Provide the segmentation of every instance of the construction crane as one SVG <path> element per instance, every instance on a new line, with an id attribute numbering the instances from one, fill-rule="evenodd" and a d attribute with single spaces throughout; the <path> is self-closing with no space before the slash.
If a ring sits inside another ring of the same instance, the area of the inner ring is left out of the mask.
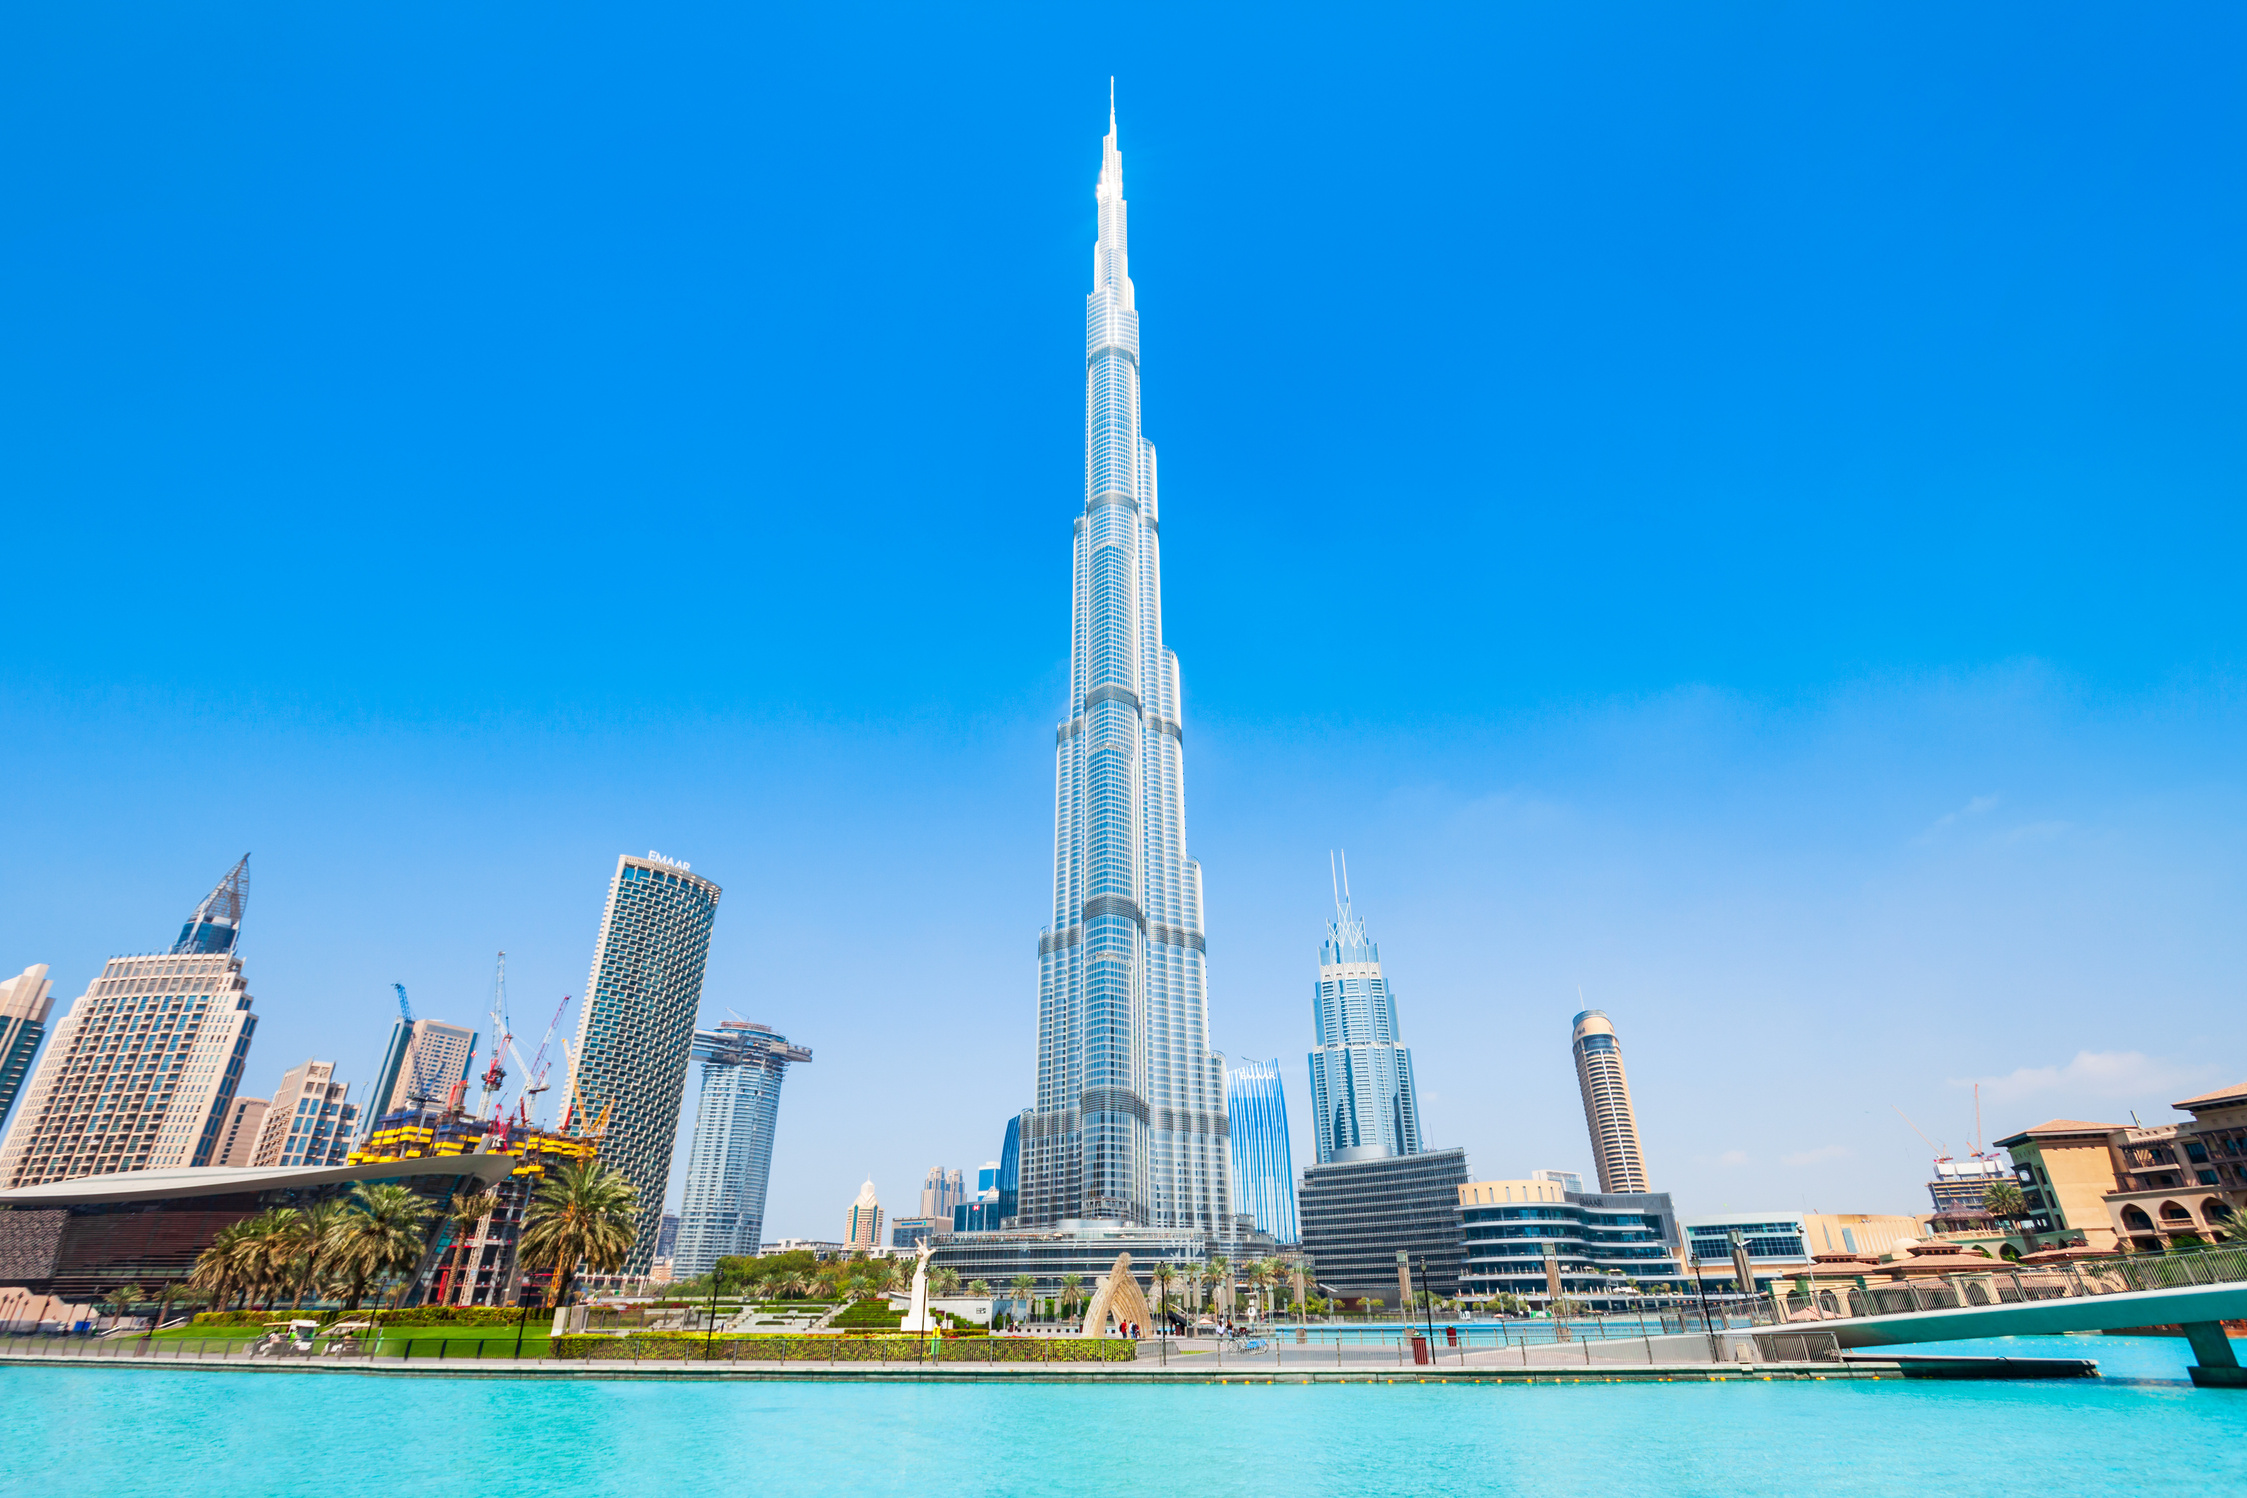
<path id="1" fill-rule="evenodd" d="M 523 1101 L 523 1117 L 526 1124 L 530 1121 L 530 1109 L 535 1106 L 534 1098 L 549 1089 L 548 1077 L 551 1065 L 549 1052 L 558 1029 L 559 1022 L 571 996 L 565 995 L 558 1004 L 547 1029 L 530 1061 L 524 1064 L 525 1082 Z"/>
<path id="2" fill-rule="evenodd" d="M 414 1020 L 406 990 L 402 984 L 394 982 L 392 986 L 397 996 L 402 1018 L 409 1025 L 413 1024 Z"/>
<path id="3" fill-rule="evenodd" d="M 505 952 L 500 951 L 498 958 L 491 1014 L 494 1038 L 489 1064 L 482 1078 L 483 1088 L 477 1115 L 497 1117 L 494 1101 L 500 1092 L 506 1076 L 502 1061 L 509 1048 L 512 1039 L 505 1013 Z"/>
<path id="4" fill-rule="evenodd" d="M 1950 1159 L 1946 1150 L 1928 1136 L 1896 1105 L 1891 1106 L 1907 1124 L 1928 1145 L 1935 1159 Z"/>

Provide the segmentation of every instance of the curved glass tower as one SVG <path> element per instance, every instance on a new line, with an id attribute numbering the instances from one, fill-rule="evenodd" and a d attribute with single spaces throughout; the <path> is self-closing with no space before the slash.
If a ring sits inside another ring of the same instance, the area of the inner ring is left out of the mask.
<path id="1" fill-rule="evenodd" d="M 1314 1016 L 1316 1047 L 1309 1057 L 1318 1162 L 1322 1164 L 1417 1154 L 1422 1149 L 1410 1051 L 1401 1044 L 1393 996 L 1385 982 L 1377 945 L 1369 939 L 1363 919 L 1355 916 L 1345 882 L 1336 894 L 1337 911 L 1323 942 Z"/>
<path id="2" fill-rule="evenodd" d="M 1155 451 L 1140 432 L 1139 328 L 1127 258 L 1121 161 L 1112 109 L 1097 189 L 1098 235 L 1087 302 L 1084 506 L 1074 525 L 1071 672 L 1067 715 L 1057 728 L 1053 920 L 1040 942 L 1039 1057 L 1035 1106 L 1024 1115 L 1020 1221 L 1026 1228 L 1080 1219 L 1225 1232 L 1232 1202 L 1223 1061 L 1207 1044 L 1200 868 L 1186 850 L 1179 667 L 1162 640 Z"/>
<path id="3" fill-rule="evenodd" d="M 761 1248 L 764 1212 L 780 1095 L 789 1064 L 810 1062 L 811 1051 L 792 1044 L 763 1025 L 729 1019 L 712 1030 L 695 1030 L 691 1055 L 703 1063 L 699 1105 L 691 1139 L 674 1255 L 674 1278 L 691 1279 L 709 1272 L 720 1257 L 757 1255 Z"/>
<path id="4" fill-rule="evenodd" d="M 1294 1175 L 1282 1084 L 1276 1059 L 1271 1062 L 1249 1061 L 1229 1063 L 1226 1070 L 1232 1158 L 1239 1211 L 1253 1220 L 1256 1229 L 1287 1245 L 1300 1242 Z"/>

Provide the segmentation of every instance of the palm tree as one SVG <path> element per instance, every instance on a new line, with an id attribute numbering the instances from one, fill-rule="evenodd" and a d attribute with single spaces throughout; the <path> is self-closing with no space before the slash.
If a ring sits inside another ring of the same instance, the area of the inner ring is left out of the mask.
<path id="1" fill-rule="evenodd" d="M 300 1309 L 306 1294 L 321 1282 L 335 1257 L 337 1235 L 347 1213 L 341 1203 L 328 1200 L 306 1210 L 293 1225 L 293 1252 L 289 1266 L 291 1287 L 295 1290 L 291 1310 Z"/>
<path id="2" fill-rule="evenodd" d="M 347 1290 L 346 1312 L 357 1312 L 369 1281 L 389 1272 L 410 1268 L 420 1259 L 424 1245 L 423 1225 L 433 1213 L 425 1198 L 395 1182 L 375 1183 L 359 1182 L 332 1234 L 331 1260 Z"/>
<path id="3" fill-rule="evenodd" d="M 2012 1221 L 2016 1229 L 2026 1238 L 2027 1230 L 2025 1225 L 2029 1215 L 2024 1192 L 2018 1185 L 2011 1182 L 1999 1182 L 1987 1188 L 1982 1201 L 1983 1209 L 1998 1219 Z"/>
<path id="4" fill-rule="evenodd" d="M 248 1232 L 247 1219 L 229 1224 L 214 1235 L 212 1242 L 198 1255 L 189 1282 L 190 1286 L 209 1295 L 214 1309 L 222 1311 L 242 1283 L 241 1262 L 241 1245 Z"/>
<path id="5" fill-rule="evenodd" d="M 932 1268 L 929 1278 L 931 1291 L 940 1295 L 956 1295 L 960 1287 L 960 1277 L 957 1270 L 947 1266 Z"/>
<path id="6" fill-rule="evenodd" d="M 444 1278 L 440 1283 L 439 1302 L 450 1300 L 452 1276 L 468 1266 L 469 1240 L 477 1226 L 499 1210 L 500 1200 L 496 1190 L 488 1188 L 472 1193 L 464 1192 L 455 1195 L 447 1214 L 454 1228 L 455 1236 Z"/>
<path id="7" fill-rule="evenodd" d="M 1062 1277 L 1063 1304 L 1065 1316 L 1072 1310 L 1076 1302 L 1080 1300 L 1085 1280 L 1081 1274 L 1069 1273 Z"/>
<path id="8" fill-rule="evenodd" d="M 1158 1291 L 1158 1315 L 1167 1315 L 1167 1290 L 1176 1274 L 1174 1267 L 1166 1261 L 1157 1260 L 1151 1272 Z"/>
<path id="9" fill-rule="evenodd" d="M 988 1281 L 979 1278 L 969 1282 L 967 1286 L 968 1293 L 972 1296 L 982 1298 L 991 1297 L 992 1289 Z M 956 1271 L 944 1271 L 951 1275 L 956 1282 L 957 1276 Z"/>
<path id="10" fill-rule="evenodd" d="M 1031 1300 L 1036 1282 L 1033 1276 L 1026 1274 L 1018 1274 L 1011 1279 L 1010 1286 L 1016 1298 L 1027 1303 Z M 1034 1306 L 1029 1319 L 1034 1319 Z"/>
<path id="11" fill-rule="evenodd" d="M 270 1209 L 246 1221 L 235 1247 L 237 1271 L 253 1298 L 269 1304 L 275 1292 L 288 1283 L 295 1252 L 299 1213 L 290 1208 Z"/>
<path id="12" fill-rule="evenodd" d="M 531 1205 L 522 1230 L 520 1255 L 526 1263 L 552 1270 L 547 1305 L 561 1304 L 580 1263 L 597 1272 L 610 1272 L 622 1265 L 632 1246 L 636 1228 L 636 1188 L 622 1174 L 594 1159 L 564 1165 L 546 1178 Z"/>

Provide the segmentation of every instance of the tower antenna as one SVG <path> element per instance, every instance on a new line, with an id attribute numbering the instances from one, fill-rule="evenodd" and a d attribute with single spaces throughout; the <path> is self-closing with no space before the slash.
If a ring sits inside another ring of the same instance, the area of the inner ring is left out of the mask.
<path id="1" fill-rule="evenodd" d="M 1975 1132 L 1975 1153 L 1978 1158 L 1983 1152 L 1982 1141 L 1982 1121 L 1979 1100 L 1979 1084 L 1977 1081 L 1974 1085 Z"/>
<path id="2" fill-rule="evenodd" d="M 1340 862 L 1343 892 L 1345 901 L 1351 900 L 1350 888 L 1347 870 L 1347 859 L 1346 850 L 1341 850 Z"/>
<path id="3" fill-rule="evenodd" d="M 1335 853 L 1330 849 L 1330 886 L 1332 890 L 1334 901 L 1339 912 L 1342 904 L 1342 899 L 1340 891 L 1339 876 L 1336 870 Z"/>

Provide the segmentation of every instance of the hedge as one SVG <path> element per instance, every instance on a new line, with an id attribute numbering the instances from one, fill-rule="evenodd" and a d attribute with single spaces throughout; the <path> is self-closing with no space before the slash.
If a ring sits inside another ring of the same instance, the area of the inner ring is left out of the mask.
<path id="1" fill-rule="evenodd" d="M 261 1327 L 283 1320 L 310 1319 L 326 1324 L 338 1320 L 373 1320 L 385 1327 L 452 1326 L 514 1326 L 523 1312 L 515 1307 L 474 1306 L 470 1307 L 417 1307 L 376 1311 L 365 1308 L 352 1314 L 332 1309 L 290 1311 L 286 1308 L 196 1313 L 192 1325 L 211 1327 Z M 550 1323 L 552 1311 L 532 1306 L 528 1319 L 531 1325 Z"/>
<path id="2" fill-rule="evenodd" d="M 549 1356 L 568 1359 L 709 1359 L 713 1361 L 929 1361 L 930 1341 L 919 1337 L 720 1336 L 709 1340 L 693 1334 L 636 1334 L 620 1337 L 577 1334 L 553 1339 Z M 969 1338 L 937 1340 L 935 1360 L 945 1362 L 1130 1362 L 1137 1358 L 1137 1344 L 1127 1339 L 1047 1338 Z"/>

